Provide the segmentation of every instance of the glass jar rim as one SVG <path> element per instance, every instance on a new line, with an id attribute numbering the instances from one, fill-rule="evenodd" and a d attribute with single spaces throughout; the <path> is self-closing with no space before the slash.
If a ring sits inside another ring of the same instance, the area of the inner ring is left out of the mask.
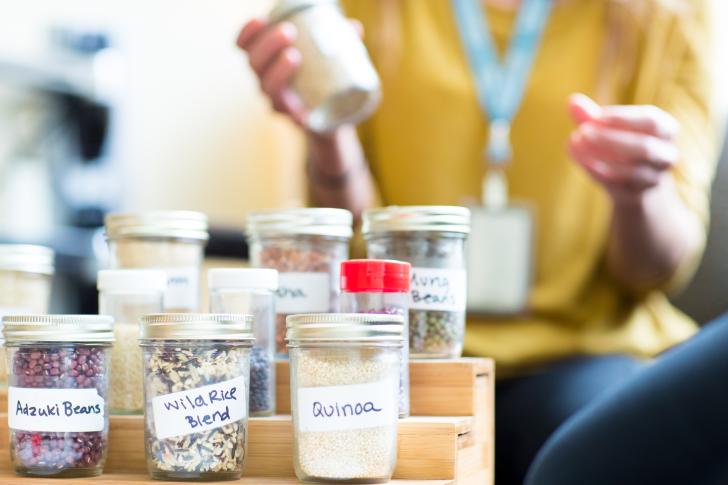
<path id="1" fill-rule="evenodd" d="M 446 232 L 463 234 L 467 235 L 470 231 L 470 211 L 467 207 L 455 206 L 389 206 L 366 210 L 362 217 L 362 233 L 366 237 L 374 234 L 392 232 Z"/>
<path id="2" fill-rule="evenodd" d="M 346 209 L 328 208 L 296 208 L 291 209 L 259 211 L 249 214 L 246 220 L 246 229 L 248 238 L 274 236 L 303 235 L 337 237 L 346 239 L 350 239 L 353 234 L 353 214 Z"/>
<path id="3" fill-rule="evenodd" d="M 53 250 L 45 246 L 22 244 L 0 244 L 0 270 L 9 271 L 13 271 L 51 275 L 54 273 L 54 258 L 55 254 Z"/>
<path id="4" fill-rule="evenodd" d="M 208 227 L 208 220 L 206 215 L 200 212 L 177 210 L 173 211 L 155 211 L 135 213 L 110 213 L 105 218 L 106 237 L 110 240 L 129 238 L 164 238 L 185 239 L 197 241 L 205 241 L 209 240 Z"/>
<path id="5" fill-rule="evenodd" d="M 290 346 L 308 342 L 349 342 L 402 344 L 404 328 L 404 318 L 399 315 L 364 313 L 323 313 L 321 314 L 307 314 L 289 315 L 286 319 L 286 340 Z"/>

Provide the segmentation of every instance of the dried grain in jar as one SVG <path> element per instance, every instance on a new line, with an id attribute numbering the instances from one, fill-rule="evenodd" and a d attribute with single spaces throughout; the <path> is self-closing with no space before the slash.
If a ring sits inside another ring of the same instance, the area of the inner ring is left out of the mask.
<path id="1" fill-rule="evenodd" d="M 190 211 L 155 211 L 130 214 L 108 214 L 105 221 L 107 237 L 111 254 L 110 263 L 111 269 L 156 269 L 166 271 L 168 282 L 164 302 L 165 312 L 194 312 L 199 310 L 200 291 L 199 286 L 199 274 L 203 259 L 204 247 L 208 239 L 207 218 L 204 214 Z"/>
<path id="2" fill-rule="evenodd" d="M 288 314 L 330 312 L 338 310 L 339 281 L 340 263 L 348 258 L 353 218 L 351 212 L 341 209 L 317 208 L 303 208 L 252 213 L 247 220 L 247 235 L 249 244 L 251 267 L 276 269 L 279 273 L 279 286 L 276 299 L 276 351 L 281 358 L 286 356 L 285 336 L 286 330 L 285 319 Z"/>
<path id="3" fill-rule="evenodd" d="M 378 106 L 381 96 L 380 81 L 359 35 L 349 20 L 344 17 L 336 0 L 279 0 L 269 17 L 272 23 L 287 21 L 293 24 L 297 31 L 293 45 L 302 53 L 303 62 L 293 78 L 293 90 L 301 100 L 306 111 L 305 122 L 310 129 L 319 132 L 327 132 L 345 124 L 355 124 L 369 117 Z"/>
<path id="4" fill-rule="evenodd" d="M 368 257 L 378 259 L 393 259 L 409 262 L 412 266 L 410 282 L 409 338 L 410 355 L 415 358 L 454 358 L 461 357 L 465 330 L 466 289 L 465 241 L 470 230 L 470 212 L 467 208 L 452 206 L 392 206 L 365 211 L 363 218 L 363 231 L 366 241 Z"/>
<path id="5" fill-rule="evenodd" d="M 99 314 L 111 316 L 114 320 L 115 343 L 111 353 L 111 365 L 112 369 L 109 394 L 109 405 L 111 414 L 142 414 L 144 410 L 142 356 L 138 341 L 140 330 L 139 324 L 142 316 L 146 314 L 159 313 L 163 311 L 163 298 L 167 283 L 166 273 L 159 270 L 148 270 L 128 269 L 126 270 L 103 270 L 98 273 L 97 286 L 99 293 Z"/>
<path id="6" fill-rule="evenodd" d="M 74 477 L 95 476 L 101 474 L 106 455 L 108 424 L 107 394 L 109 371 L 109 347 L 113 341 L 113 320 L 108 317 L 85 315 L 20 315 L 3 317 L 3 331 L 9 355 L 8 424 L 10 431 L 10 457 L 16 472 L 20 475 L 42 477 Z"/>
<path id="7" fill-rule="evenodd" d="M 291 403 L 294 434 L 294 469 L 299 480 L 307 482 L 385 483 L 391 478 L 396 463 L 399 399 L 399 376 L 403 338 L 403 317 L 394 315 L 348 314 L 289 315 L 287 337 L 290 355 Z"/>
<path id="8" fill-rule="evenodd" d="M 250 350 L 253 343 L 252 315 L 204 314 L 158 314 L 143 316 L 141 342 L 143 352 L 145 379 L 145 445 L 148 470 L 152 478 L 166 480 L 220 480 L 237 479 L 241 476 L 247 449 L 248 393 Z"/>

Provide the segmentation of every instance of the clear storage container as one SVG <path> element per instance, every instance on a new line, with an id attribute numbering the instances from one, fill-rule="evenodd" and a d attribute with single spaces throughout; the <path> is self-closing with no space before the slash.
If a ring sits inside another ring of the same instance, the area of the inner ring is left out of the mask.
<path id="1" fill-rule="evenodd" d="M 268 416 L 274 414 L 276 409 L 275 394 L 275 292 L 278 287 L 278 274 L 276 270 L 259 268 L 218 268 L 209 270 L 208 277 L 210 312 L 217 313 L 252 314 L 255 340 L 251 353 L 250 372 L 250 388 L 249 411 L 251 416 Z"/>
<path id="2" fill-rule="evenodd" d="M 295 25 L 297 32 L 294 44 L 302 53 L 303 62 L 293 80 L 293 90 L 298 95 L 307 111 L 305 121 L 309 128 L 318 132 L 326 132 L 344 124 L 360 122 L 367 118 L 378 106 L 381 96 L 380 82 L 359 34 L 348 19 L 343 15 L 336 0 L 279 0 L 269 17 L 272 23 L 287 21 Z"/>
<path id="3" fill-rule="evenodd" d="M 390 479 L 396 465 L 399 381 L 399 375 L 403 337 L 403 320 L 401 316 L 360 314 L 311 314 L 289 316 L 287 337 L 290 355 L 291 405 L 294 434 L 294 467 L 298 479 L 305 482 L 368 483 L 384 483 Z"/>
<path id="4" fill-rule="evenodd" d="M 363 232 L 366 240 L 368 257 L 378 259 L 393 259 L 409 262 L 412 266 L 410 283 L 409 338 L 410 355 L 414 358 L 455 358 L 461 356 L 464 336 L 466 301 L 466 277 L 465 244 L 470 228 L 470 213 L 467 208 L 451 206 L 392 206 L 366 211 L 363 216 Z"/>
<path id="5" fill-rule="evenodd" d="M 108 427 L 107 395 L 109 374 L 109 349 L 113 341 L 113 320 L 108 317 L 81 315 L 37 315 L 33 316 L 7 316 L 3 318 L 3 331 L 9 355 L 8 420 L 10 434 L 10 458 L 17 474 L 28 476 L 47 477 L 76 477 L 95 476 L 101 474 L 106 455 Z"/>
<path id="6" fill-rule="evenodd" d="M 111 375 L 109 395 L 110 414 L 142 414 L 144 409 L 142 359 L 138 340 L 139 338 L 141 317 L 146 314 L 161 313 L 163 309 L 163 298 L 167 283 L 166 273 L 158 270 L 135 270 L 103 270 L 98 273 L 97 286 L 99 293 L 99 314 L 111 316 L 114 320 L 115 343 L 111 353 Z"/>
<path id="7" fill-rule="evenodd" d="M 110 252 L 110 265 L 112 269 L 157 269 L 165 271 L 168 281 L 164 302 L 165 312 L 195 312 L 199 310 L 200 291 L 199 286 L 199 274 L 204 254 L 204 247 L 208 239 L 207 219 L 204 214 L 188 211 L 158 211 L 133 214 L 108 214 L 105 223 Z"/>
<path id="8" fill-rule="evenodd" d="M 288 314 L 333 312 L 338 310 L 339 280 L 340 263 L 349 257 L 349 241 L 352 235 L 352 214 L 347 210 L 322 208 L 304 208 L 254 213 L 247 218 L 247 232 L 251 266 L 276 269 L 279 273 L 279 287 L 276 300 L 276 350 L 279 357 L 287 356 L 285 341 L 286 326 L 285 319 Z"/>
<path id="9" fill-rule="evenodd" d="M 389 314 L 402 316 L 404 320 L 404 326 L 403 335 L 408 335 L 409 284 L 410 272 L 410 263 L 390 260 L 352 260 L 341 263 L 341 312 L 358 313 Z M 409 347 L 407 341 L 402 347 L 402 356 L 400 373 L 399 418 L 409 417 L 410 409 L 409 384 Z"/>
<path id="10" fill-rule="evenodd" d="M 241 478 L 247 448 L 247 436 L 250 351 L 253 342 L 252 315 L 199 314 L 158 314 L 143 316 L 141 339 L 145 376 L 144 388 L 145 400 L 145 445 L 148 470 L 153 479 L 168 480 L 229 480 Z"/>
<path id="11" fill-rule="evenodd" d="M 47 314 L 50 301 L 51 282 L 54 271 L 54 252 L 50 249 L 42 246 L 24 245 L 0 244 L 0 322 L 4 315 L 33 314 Z M 4 387 L 7 383 L 7 357 L 0 337 L 0 387 Z"/>

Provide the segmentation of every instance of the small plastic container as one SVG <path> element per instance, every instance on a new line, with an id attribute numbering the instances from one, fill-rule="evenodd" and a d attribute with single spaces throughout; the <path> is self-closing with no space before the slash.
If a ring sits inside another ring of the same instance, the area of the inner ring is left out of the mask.
<path id="1" fill-rule="evenodd" d="M 247 232 L 251 267 L 276 269 L 279 273 L 279 287 L 276 300 L 276 356 L 284 359 L 287 355 L 285 342 L 286 328 L 285 317 L 290 314 L 303 313 L 321 313 L 338 311 L 340 263 L 348 259 L 353 217 L 350 212 L 342 209 L 316 208 L 305 208 L 253 213 L 247 218 Z"/>
<path id="2" fill-rule="evenodd" d="M 394 259 L 408 262 L 412 265 L 410 283 L 409 340 L 410 357 L 415 358 L 456 358 L 461 356 L 464 339 L 467 279 L 465 255 L 465 243 L 470 230 L 470 212 L 466 207 L 446 206 L 391 206 L 367 211 L 363 215 L 363 233 L 366 241 L 368 258 L 377 259 Z"/>
<path id="3" fill-rule="evenodd" d="M 200 289 L 199 284 L 199 276 L 204 254 L 204 248 L 209 236 L 207 230 L 207 217 L 202 213 L 187 211 L 156 211 L 133 214 L 110 214 L 106 216 L 105 224 L 110 253 L 110 269 L 156 269 L 166 271 L 168 282 L 164 303 L 165 312 L 199 312 Z"/>
<path id="4" fill-rule="evenodd" d="M 24 245 L 0 244 L 0 322 L 4 315 L 33 314 L 47 314 L 50 301 L 51 282 L 54 271 L 54 252 L 50 249 L 42 246 Z M 0 337 L 0 387 L 6 386 L 7 382 L 6 352 L 2 346 L 2 340 Z"/>
<path id="5" fill-rule="evenodd" d="M 143 316 L 141 338 L 145 376 L 145 445 L 148 471 L 153 479 L 202 481 L 239 479 L 242 474 L 247 448 L 248 399 L 250 363 L 250 350 L 253 343 L 253 315 L 197 314 L 159 314 Z"/>
<path id="6" fill-rule="evenodd" d="M 107 451 L 108 417 L 107 395 L 109 374 L 110 347 L 113 342 L 113 321 L 110 317 L 83 315 L 23 315 L 3 317 L 3 331 L 9 355 L 8 424 L 10 431 L 10 457 L 15 470 L 19 475 L 41 477 L 86 477 L 101 475 Z"/>
<path id="7" fill-rule="evenodd" d="M 250 374 L 250 388 L 249 411 L 251 416 L 270 416 L 276 412 L 275 389 L 275 292 L 278 287 L 278 274 L 276 270 L 260 268 L 216 268 L 208 271 L 210 312 L 217 313 L 250 314 L 254 315 L 254 330 L 255 342 L 251 351 Z"/>
<path id="8" fill-rule="evenodd" d="M 364 314 L 311 314 L 288 316 L 288 339 L 290 356 L 291 404 L 294 435 L 294 469 L 299 480 L 309 483 L 384 483 L 390 480 L 396 464 L 397 450 L 397 430 L 399 406 L 399 375 L 403 337 L 403 320 L 401 316 Z"/>
<path id="9" fill-rule="evenodd" d="M 163 312 L 163 299 L 167 284 L 166 274 L 159 270 L 130 270 L 102 270 L 98 272 L 97 285 L 99 293 L 99 314 L 111 316 L 114 320 L 115 343 L 111 353 L 111 376 L 109 396 L 110 414 L 142 414 L 144 409 L 142 358 L 138 340 L 140 332 L 140 322 L 143 315 Z"/>
<path id="10" fill-rule="evenodd" d="M 351 260 L 341 263 L 341 311 L 349 313 L 365 313 L 401 315 L 404 320 L 404 326 L 403 335 L 408 335 L 409 285 L 410 273 L 410 263 L 388 260 Z M 405 342 L 402 348 L 402 365 L 400 373 L 399 418 L 409 417 L 410 409 L 409 386 L 409 342 Z"/>
<path id="11" fill-rule="evenodd" d="M 378 106 L 381 96 L 380 81 L 359 34 L 348 19 L 343 15 L 337 2 L 333 0 L 279 0 L 269 17 L 272 24 L 287 20 L 296 26 L 297 33 L 294 45 L 302 52 L 303 62 L 293 80 L 293 90 L 298 95 L 307 111 L 305 122 L 310 129 L 319 132 L 330 131 L 344 124 L 360 122 L 369 117 Z"/>

